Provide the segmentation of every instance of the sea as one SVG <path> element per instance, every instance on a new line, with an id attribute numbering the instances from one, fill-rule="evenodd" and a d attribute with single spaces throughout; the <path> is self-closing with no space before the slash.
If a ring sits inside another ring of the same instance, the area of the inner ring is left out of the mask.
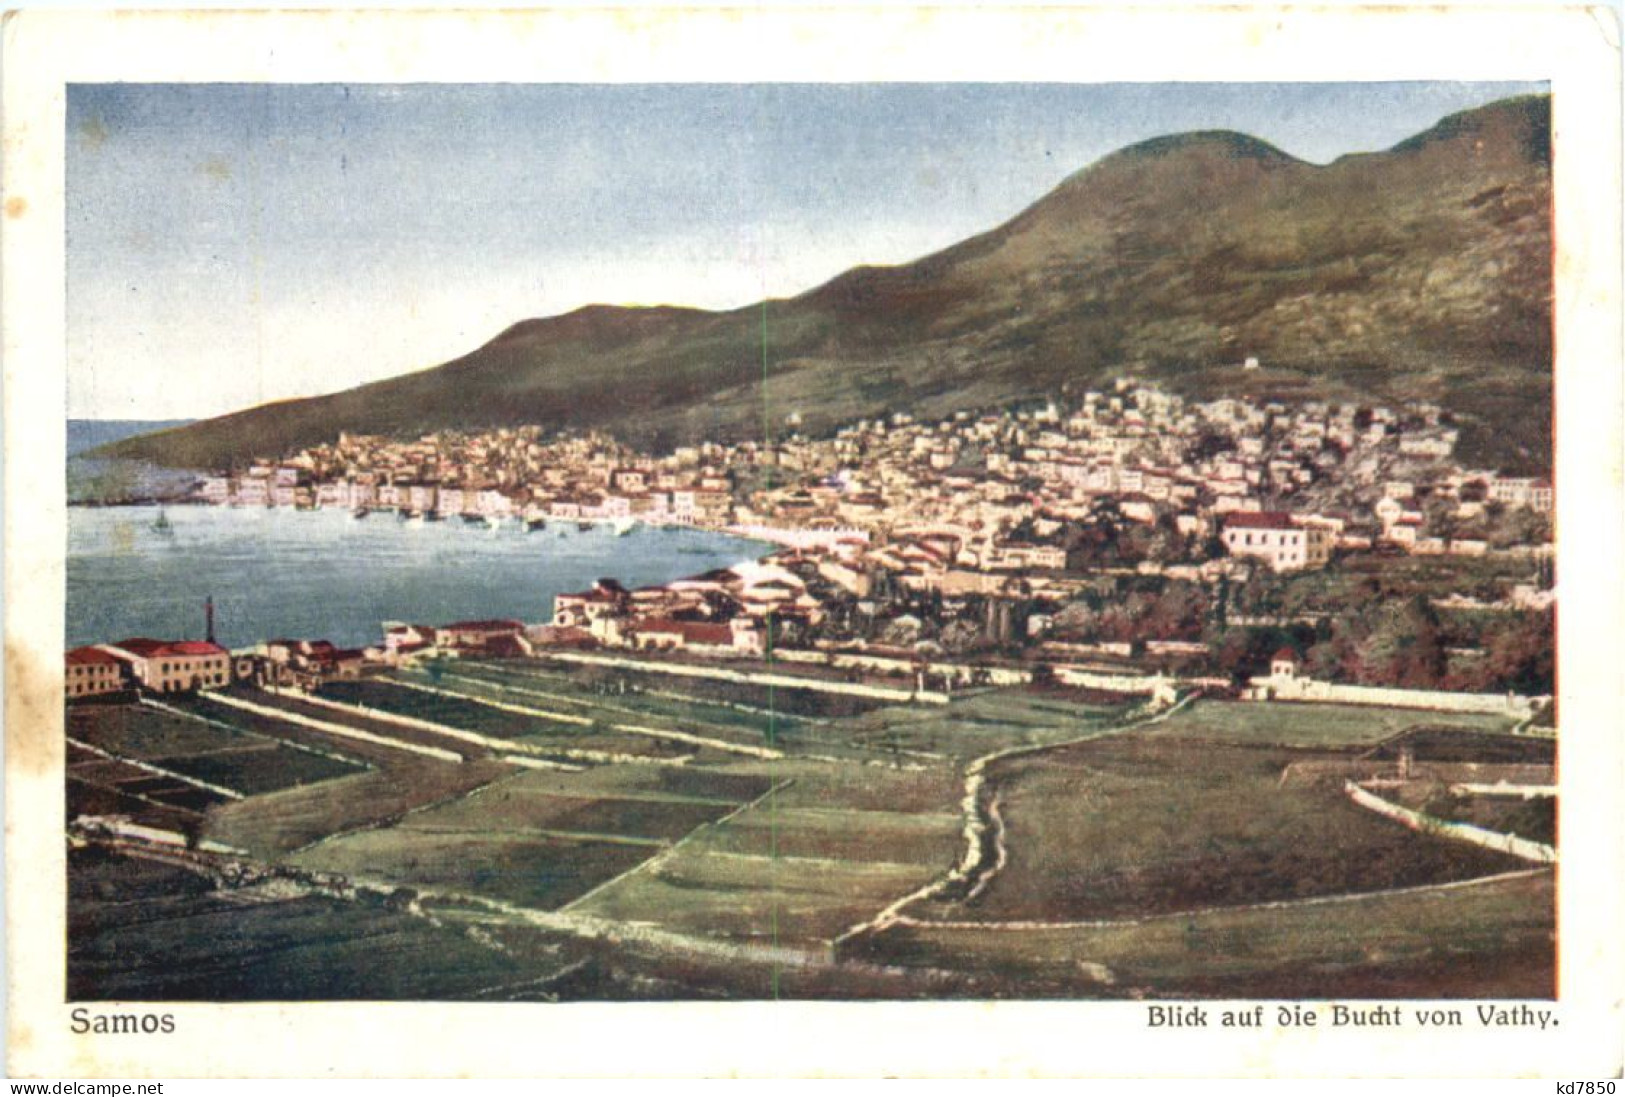
<path id="1" fill-rule="evenodd" d="M 190 493 L 200 474 L 193 471 L 162 468 L 147 462 L 86 456 L 88 450 L 135 436 L 184 425 L 194 420 L 98 420 L 69 418 L 66 424 L 66 497 L 71 503 L 110 504 L 181 499 Z"/>
<path id="2" fill-rule="evenodd" d="M 535 623 L 550 620 L 554 594 L 585 589 L 600 577 L 614 577 L 629 587 L 659 583 L 759 558 L 774 546 L 704 530 L 637 526 L 622 537 L 606 524 L 582 531 L 571 521 L 528 532 L 516 521 L 494 529 L 460 520 L 408 523 L 385 511 L 358 520 L 347 511 L 175 506 L 69 506 L 66 566 L 66 640 L 69 647 L 141 636 L 172 640 L 205 636 L 205 599 L 213 598 L 217 641 L 238 648 L 274 638 L 326 639 L 346 648 L 378 643 L 383 621 L 439 624 L 468 619 L 513 618 Z"/>

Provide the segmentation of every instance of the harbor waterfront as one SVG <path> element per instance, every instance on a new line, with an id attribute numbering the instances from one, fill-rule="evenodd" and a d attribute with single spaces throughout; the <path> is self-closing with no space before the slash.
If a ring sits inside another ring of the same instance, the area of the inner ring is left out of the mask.
<path id="1" fill-rule="evenodd" d="M 1558 981 L 1557 505 L 1551 445 L 1550 102 L 1541 94 L 1484 103 L 1374 154 L 1363 116 L 1332 163 L 1309 163 L 1255 135 L 1207 128 L 1150 136 L 1075 171 L 1015 215 L 911 263 L 870 255 L 845 273 L 753 307 L 562 305 L 563 274 L 548 266 L 547 317 L 514 318 L 500 304 L 458 320 L 459 359 L 345 389 L 368 362 L 320 334 L 324 314 L 383 349 L 358 286 L 409 274 L 390 254 L 329 295 L 314 270 L 368 249 L 344 222 L 392 189 L 335 187 L 331 164 L 363 174 L 366 96 L 347 87 L 317 103 L 341 142 L 266 143 L 315 160 L 287 178 L 298 224 L 268 236 L 257 140 L 207 189 L 233 198 L 234 221 L 219 273 L 267 293 L 175 328 L 154 312 L 133 348 L 96 323 L 111 300 L 171 301 L 183 271 L 149 272 L 123 246 L 86 249 L 69 270 L 120 273 L 70 324 L 85 336 L 69 407 L 205 419 L 70 423 L 61 794 L 43 802 L 66 847 L 66 1002 L 681 1002 L 1122 999 L 1171 1028 L 1198 1027 L 1201 1001 L 1553 1000 Z M 574 246 L 538 228 L 548 200 L 504 185 L 519 223 L 438 254 L 433 278 L 511 242 L 540 262 Z M 69 203 L 72 239 L 120 241 L 146 231 L 150 202 L 125 203 L 122 172 Z M 583 247 L 613 276 L 620 247 L 646 248 L 646 217 L 606 210 Z M 122 91 L 72 102 L 68 141 L 133 115 Z M 617 121 L 614 146 L 589 153 L 592 200 L 630 148 Z M 231 98 L 206 138 L 284 112 Z M 900 130 L 840 136 L 882 166 Z M 537 144 L 490 119 L 503 140 L 475 175 Z M 295 382 L 299 341 L 320 340 L 321 375 Z M 727 180 L 737 157 L 694 161 L 684 141 L 682 165 Z M 340 222 L 311 220 L 311 202 L 347 193 Z M 1387 1025 L 1389 1005 L 1347 1009 L 1350 1026 Z M 442 179 L 435 154 L 399 182 Z M 79 235 L 104 207 L 128 221 Z M 133 114 L 169 123 L 161 96 Z"/>
<path id="2" fill-rule="evenodd" d="M 492 528 L 459 522 L 409 523 L 383 512 L 358 521 L 348 511 L 192 506 L 164 507 L 69 507 L 66 565 L 66 641 L 69 647 L 133 635 L 203 637 L 203 600 L 214 597 L 218 640 L 228 647 L 247 646 L 280 636 L 321 637 L 349 647 L 378 642 L 383 620 L 436 622 L 478 617 L 547 618 L 554 594 L 586 587 L 602 576 L 615 575 L 632 584 L 656 583 L 758 558 L 773 546 L 704 530 L 639 526 L 623 538 L 606 524 L 583 530 L 571 522 L 528 533 L 518 521 Z"/>

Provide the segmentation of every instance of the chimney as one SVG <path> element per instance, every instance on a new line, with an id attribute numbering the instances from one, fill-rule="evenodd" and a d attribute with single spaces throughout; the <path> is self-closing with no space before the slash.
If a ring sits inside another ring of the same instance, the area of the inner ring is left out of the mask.
<path id="1" fill-rule="evenodd" d="M 210 643 L 215 643 L 214 611 L 214 607 L 212 599 L 212 595 L 206 597 L 205 607 L 206 623 L 206 640 Z"/>

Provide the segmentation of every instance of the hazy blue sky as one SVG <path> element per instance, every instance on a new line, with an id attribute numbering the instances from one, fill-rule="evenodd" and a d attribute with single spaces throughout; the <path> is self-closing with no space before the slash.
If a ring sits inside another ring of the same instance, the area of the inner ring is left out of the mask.
<path id="1" fill-rule="evenodd" d="M 69 415 L 90 418 L 162 418 L 210 415 L 281 398 L 322 393 L 436 364 L 474 348 L 514 321 L 598 302 L 732 307 L 806 290 L 854 264 L 904 262 L 1000 223 L 1103 154 L 1143 138 L 1192 129 L 1240 129 L 1311 162 L 1388 147 L 1454 111 L 1543 87 L 1521 84 L 1412 83 L 1292 85 L 73 85 L 67 97 Z"/>

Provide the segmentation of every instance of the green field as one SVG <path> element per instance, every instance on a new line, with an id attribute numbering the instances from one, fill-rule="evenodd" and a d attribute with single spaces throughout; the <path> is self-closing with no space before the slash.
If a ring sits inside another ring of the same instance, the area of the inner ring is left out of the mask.
<path id="1" fill-rule="evenodd" d="M 180 868 L 77 850 L 69 858 L 69 938 L 67 984 L 69 1000 L 196 1000 L 200 1001 L 423 1000 L 477 997 L 563 970 L 574 958 L 539 947 L 492 951 L 456 928 L 440 927 L 377 902 L 347 902 L 319 897 L 243 902 L 232 892 L 213 890 L 207 881 Z"/>
<path id="2" fill-rule="evenodd" d="M 576 724 L 552 721 L 536 716 L 513 713 L 472 701 L 449 697 L 380 680 L 331 683 L 322 687 L 319 695 L 325 699 L 401 715 L 471 731 L 496 739 L 518 739 L 543 733 L 572 736 L 580 734 L 582 728 Z"/>
<path id="3" fill-rule="evenodd" d="M 1515 721 L 1506 717 L 1352 705 L 1309 703 L 1200 701 L 1145 730 L 1146 735 L 1242 744 L 1332 748 L 1372 745 L 1414 727 L 1447 727 L 1489 732 L 1510 730 Z"/>
<path id="4" fill-rule="evenodd" d="M 230 730 L 139 706 L 107 706 L 94 709 L 80 708 L 69 712 L 67 733 L 70 737 L 121 757 L 146 760 L 172 755 L 201 754 L 219 750 L 268 744 L 266 740 L 242 730 Z"/>
<path id="5" fill-rule="evenodd" d="M 417 758 L 319 785 L 299 787 L 220 806 L 210 813 L 203 830 L 206 837 L 273 859 L 332 835 L 362 828 L 386 825 L 428 805 L 459 797 L 516 771 L 514 767 L 490 761 L 451 764 Z"/>
<path id="6" fill-rule="evenodd" d="M 157 758 L 156 764 L 191 777 L 247 795 L 255 795 L 294 786 L 311 784 L 358 772 L 359 766 L 272 743 L 267 745 L 208 754 Z"/>
<path id="7" fill-rule="evenodd" d="M 706 700 L 688 691 L 693 679 L 667 678 L 624 694 L 597 694 L 566 674 L 546 671 L 529 664 L 458 662 L 435 671 L 402 673 L 402 680 L 434 685 L 441 689 L 484 697 L 506 703 L 587 718 L 605 726 L 617 723 L 632 723 L 684 732 L 751 746 L 767 745 L 771 730 L 774 745 L 794 750 L 815 723 L 783 712 L 741 704 L 733 705 Z"/>
<path id="8" fill-rule="evenodd" d="M 854 942 L 848 953 L 856 958 L 928 968 L 952 966 L 979 970 L 978 989 L 989 997 L 1301 997 L 1305 998 L 1402 997 L 1555 997 L 1555 887 L 1552 873 L 1543 873 L 1448 891 L 1376 894 L 1339 902 L 1125 920 L 1117 924 L 1017 931 L 904 924 Z"/>
<path id="9" fill-rule="evenodd" d="M 359 772 L 360 765 L 292 748 L 280 741 L 236 729 L 219 727 L 148 708 L 108 706 L 71 713 L 69 719 L 67 816 L 129 815 L 166 831 L 192 833 L 200 825 L 194 818 L 233 801 L 229 793 L 249 796 L 322 781 Z M 158 809 L 168 808 L 181 812 L 178 816 Z M 75 740 L 95 749 L 77 746 Z"/>
<path id="10" fill-rule="evenodd" d="M 319 731 L 278 718 L 264 716 L 228 706 L 207 698 L 196 698 L 177 702 L 176 706 L 215 722 L 227 724 L 265 738 L 292 743 L 330 756 L 364 765 L 389 765 L 403 761 L 403 752 L 386 746 Z M 388 737 L 396 737 L 394 728 L 360 719 L 338 719 L 332 712 L 323 712 L 288 695 L 273 694 L 255 690 L 227 690 L 261 706 L 353 727 Z"/>
<path id="11" fill-rule="evenodd" d="M 1281 786 L 1283 758 L 1278 750 L 1204 744 L 1201 748 L 1130 734 L 1006 762 L 990 774 L 1004 822 L 1008 862 L 977 898 L 929 910 L 929 916 L 980 921 L 1089 919 L 1287 900 L 1456 880 L 1523 867 L 1523 862 L 1475 847 L 1417 834 L 1355 805 L 1335 789 Z"/>
<path id="12" fill-rule="evenodd" d="M 608 766 L 572 773 L 526 770 L 402 817 L 391 827 L 353 832 L 312 846 L 293 858 L 302 867 L 495 900 L 540 909 L 555 909 L 656 855 L 698 827 L 716 821 L 769 789 L 767 779 L 678 769 Z"/>
<path id="13" fill-rule="evenodd" d="M 604 888 L 577 909 L 581 914 L 653 925 L 678 933 L 818 947 L 949 869 L 959 850 L 958 778 L 948 766 L 919 770 L 788 759 L 782 761 L 737 764 L 732 770 L 778 781 L 778 787 L 722 822 L 696 829 L 676 852 L 655 862 L 652 868 Z"/>
<path id="14" fill-rule="evenodd" d="M 641 862 L 651 854 L 649 847 L 612 842 L 543 837 L 529 838 L 500 833 L 430 833 L 409 827 L 361 831 L 324 842 L 292 857 L 299 867 L 370 881 L 383 881 L 402 887 L 466 894 L 537 909 L 553 909 Z"/>
<path id="15" fill-rule="evenodd" d="M 131 815 L 237 847 L 260 863 L 347 878 L 362 888 L 345 904 L 326 893 L 233 903 L 230 891 L 174 880 L 173 911 L 153 907 L 150 926 L 115 925 L 116 873 L 92 865 L 82 876 L 90 889 L 74 985 L 164 997 L 203 985 L 239 952 L 244 972 L 218 976 L 223 998 L 329 992 L 320 963 L 379 989 L 369 996 L 520 997 L 964 997 L 1350 993 L 1411 985 L 1445 994 L 1549 990 L 1552 974 L 1550 876 L 1439 891 L 1399 892 L 1524 868 L 1524 862 L 1404 829 L 1349 802 L 1335 782 L 1281 781 L 1290 762 L 1348 764 L 1405 731 L 1468 758 L 1510 740 L 1500 719 L 1349 706 L 1197 702 L 1156 724 L 1141 724 L 1143 698 L 1098 705 L 1035 689 L 987 691 L 936 704 L 865 705 L 845 716 L 778 716 L 683 678 L 641 675 L 624 691 L 601 674 L 514 661 L 458 663 L 326 688 L 329 697 L 492 737 L 487 746 L 282 694 L 234 691 L 287 717 L 254 715 L 205 698 L 176 704 L 225 728 L 141 709 L 77 710 L 74 737 L 247 795 L 236 802 L 70 745 L 70 797 L 82 810 Z M 966 765 L 986 760 L 978 816 L 998 815 L 980 849 L 992 871 L 963 882 L 949 877 L 966 852 Z M 214 938 L 171 948 L 206 974 L 170 972 L 155 951 L 192 930 Z M 524 747 L 572 762 L 569 770 L 525 768 L 503 760 Z M 297 725 L 299 715 L 382 737 L 376 744 Z M 369 933 L 390 953 L 369 977 L 357 953 Z M 466 972 L 427 954 L 450 931 Z M 847 936 L 912 895 L 899 921 Z M 417 906 L 362 899 L 397 889 L 416 895 Z M 435 759 L 400 748 L 415 743 L 455 752 Z M 752 757 L 771 729 L 781 756 Z M 485 702 L 544 709 L 564 719 L 507 711 Z M 828 966 L 836 944 L 862 967 Z M 810 967 L 781 969 L 786 955 L 809 957 Z M 469 695 L 439 697 L 407 682 Z"/>

